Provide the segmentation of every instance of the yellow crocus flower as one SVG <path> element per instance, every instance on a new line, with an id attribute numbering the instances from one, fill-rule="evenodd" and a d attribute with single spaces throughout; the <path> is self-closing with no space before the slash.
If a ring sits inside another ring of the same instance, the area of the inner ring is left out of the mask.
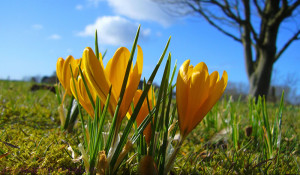
<path id="1" fill-rule="evenodd" d="M 74 83 L 73 85 L 73 80 L 71 77 L 70 82 L 71 86 L 71 91 L 73 95 L 81 105 L 93 119 L 94 115 L 94 110 L 89 98 L 86 90 L 81 76 L 78 76 L 78 77 L 77 81 L 74 77 Z M 96 95 L 92 94 L 93 98 L 94 103 L 95 101 L 95 96 Z M 88 83 L 89 90 L 91 88 Z M 74 86 L 75 84 L 75 88 Z M 75 89 L 76 87 L 76 91 Z"/>
<path id="2" fill-rule="evenodd" d="M 156 104 L 155 97 L 153 89 L 153 87 L 152 85 L 148 92 L 148 96 L 149 106 L 148 105 L 146 97 L 141 107 L 137 117 L 136 119 L 137 127 L 141 126 L 140 125 L 147 116 L 149 113 L 149 109 L 150 106 L 150 109 L 151 111 Z M 150 122 L 144 130 L 143 133 L 145 137 L 146 143 L 149 145 L 151 138 L 151 125 Z M 136 106 L 141 96 L 143 91 L 141 90 L 137 90 L 133 99 L 134 108 Z M 132 114 L 132 111 L 130 107 L 130 114 Z"/>
<path id="3" fill-rule="evenodd" d="M 110 86 L 112 86 L 112 91 L 110 101 L 110 109 L 112 116 L 116 107 L 125 74 L 127 65 L 130 55 L 129 50 L 123 47 L 119 48 L 115 53 L 112 59 L 109 60 L 105 69 L 103 65 L 102 58 L 98 60 L 95 55 L 91 48 L 87 47 L 84 51 L 82 59 L 83 59 L 83 69 L 85 70 L 87 79 L 91 85 L 93 90 L 99 97 L 102 102 L 105 102 L 109 91 Z M 134 67 L 131 67 L 123 99 L 119 110 L 117 122 L 119 124 L 126 114 L 129 108 L 140 81 L 141 76 L 142 72 L 143 62 L 143 56 L 142 49 L 138 45 L 138 50 L 136 63 Z"/>
<path id="4" fill-rule="evenodd" d="M 101 102 L 105 102 L 108 94 L 111 83 L 109 81 L 104 70 L 104 68 L 102 60 L 102 56 L 100 55 L 101 58 L 98 60 L 92 49 L 90 47 L 86 47 L 84 51 L 82 57 L 82 66 L 86 76 L 87 81 L 89 82 L 92 88 L 90 91 L 95 91 L 95 92 L 98 96 L 100 98 Z"/>
<path id="5" fill-rule="evenodd" d="M 76 59 L 76 61 L 73 56 L 69 55 L 66 59 L 65 61 L 62 57 L 58 58 L 56 66 L 56 71 L 58 79 L 65 90 L 67 94 L 72 95 L 70 88 L 70 81 L 71 77 L 70 64 L 73 70 L 74 71 L 78 66 L 80 62 L 80 59 Z M 76 75 L 78 75 L 74 73 L 74 77 Z"/>
<path id="6" fill-rule="evenodd" d="M 216 71 L 209 75 L 208 70 L 206 64 L 202 62 L 198 64 L 194 67 L 190 65 L 190 60 L 186 60 L 180 68 L 177 79 L 176 90 L 176 96 L 179 124 L 181 136 L 184 138 L 192 131 L 211 109 L 214 105 L 219 99 L 222 95 L 227 85 L 228 77 L 227 73 L 228 72 L 224 71 L 221 79 L 219 79 L 219 73 Z"/>

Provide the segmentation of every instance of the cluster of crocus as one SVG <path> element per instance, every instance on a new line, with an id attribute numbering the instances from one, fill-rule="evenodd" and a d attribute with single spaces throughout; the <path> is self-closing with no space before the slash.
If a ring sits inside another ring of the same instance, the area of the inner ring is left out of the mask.
<path id="1" fill-rule="evenodd" d="M 58 59 L 57 64 L 57 75 L 62 85 L 66 91 L 66 93 L 74 96 L 88 113 L 92 118 L 94 115 L 94 111 L 93 106 L 90 100 L 85 86 L 84 85 L 83 78 L 85 78 L 90 93 L 95 103 L 97 95 L 99 97 L 102 103 L 104 103 L 109 92 L 110 87 L 112 86 L 112 88 L 109 111 L 113 115 L 118 101 L 127 65 L 130 55 L 130 53 L 128 49 L 124 47 L 119 48 L 108 62 L 104 69 L 101 53 L 98 60 L 91 47 L 87 47 L 84 51 L 81 59 L 76 60 L 71 56 L 67 57 L 66 61 L 61 58 Z M 137 60 L 135 66 L 131 67 L 128 80 L 125 91 L 124 97 L 119 110 L 117 123 L 119 123 L 126 115 L 139 84 L 142 72 L 143 62 L 143 55 L 141 47 L 138 46 Z M 79 75 L 78 70 L 80 60 L 82 61 L 81 65 L 83 74 Z M 73 69 L 73 78 L 72 77 L 70 67 Z M 74 86 L 73 86 L 73 80 L 74 78 Z"/>
<path id="2" fill-rule="evenodd" d="M 65 112 L 64 103 L 66 96 L 67 95 L 72 96 L 70 81 L 68 80 L 72 79 L 71 68 L 75 71 L 73 75 L 78 75 L 78 66 L 80 65 L 81 59 L 74 59 L 74 57 L 70 55 L 64 60 L 62 57 L 58 58 L 57 62 L 56 69 L 57 76 L 62 86 L 65 90 L 62 101 L 60 100 L 59 99 L 60 106 L 58 107 L 59 115 L 61 122 L 61 128 L 63 129 L 67 129 L 71 131 L 75 123 L 77 116 L 77 112 L 73 111 L 71 115 L 71 110 L 72 100 L 67 114 Z"/>
<path id="3" fill-rule="evenodd" d="M 220 98 L 222 95 L 227 85 L 228 77 L 225 70 L 221 78 L 216 70 L 209 75 L 208 69 L 205 63 L 201 62 L 194 67 L 190 64 L 190 60 L 186 60 L 180 68 L 177 78 L 176 87 L 176 98 L 178 117 L 178 123 L 180 131 L 180 139 L 174 150 L 167 150 L 168 138 L 167 131 L 173 121 L 163 120 L 157 120 L 158 112 L 154 114 L 155 110 L 160 111 L 156 107 L 156 101 L 153 87 L 151 84 L 159 66 L 153 71 L 155 73 L 151 80 L 146 84 L 144 90 L 137 90 L 141 77 L 143 65 L 143 53 L 141 47 L 136 45 L 136 40 L 133 48 L 137 48 L 137 56 L 136 63 L 133 67 L 132 60 L 134 51 L 131 53 L 126 47 L 119 47 L 104 68 L 101 52 L 97 57 L 90 47 L 85 48 L 83 52 L 82 59 L 75 60 L 72 56 L 68 56 L 66 60 L 59 58 L 57 62 L 57 76 L 66 93 L 65 94 L 73 95 L 79 103 L 86 111 L 93 120 L 94 124 L 90 126 L 88 132 L 93 133 L 95 148 L 92 155 L 97 155 L 97 142 L 101 142 L 100 149 L 102 157 L 99 162 L 106 162 L 105 166 L 97 165 L 98 169 L 105 170 L 108 165 L 114 173 L 118 167 L 132 148 L 132 144 L 131 140 L 126 141 L 134 120 L 138 127 L 141 126 L 136 132 L 144 135 L 147 145 L 143 142 L 152 152 L 148 155 L 149 152 L 146 149 L 145 159 L 142 159 L 142 163 L 150 161 L 156 169 L 154 154 L 159 144 L 163 145 L 163 149 L 160 150 L 162 155 L 168 158 L 158 159 L 163 164 L 159 166 L 159 173 L 168 173 L 174 162 L 177 153 L 180 148 L 183 141 L 187 136 L 202 120 Z M 103 120 L 100 123 L 98 118 L 99 106 L 105 111 L 104 117 L 107 109 L 111 116 L 115 116 L 112 123 L 113 135 L 110 129 L 109 136 L 110 141 L 99 141 L 103 125 L 99 127 Z M 171 103 L 172 95 L 167 93 L 172 93 L 172 81 L 168 86 L 168 78 L 163 78 L 166 83 L 164 91 L 158 91 L 163 97 L 158 96 L 157 103 L 169 98 L 169 104 Z M 121 122 L 126 115 L 130 119 L 125 128 L 120 142 L 115 140 L 118 134 L 120 128 Z M 165 132 L 160 136 L 164 136 L 163 143 L 155 144 L 158 139 L 152 136 L 157 132 Z M 88 168 L 89 166 L 93 167 L 96 161 L 87 162 L 87 156 L 86 156 L 87 171 L 94 172 L 93 168 Z M 169 57 L 165 69 L 169 71 L 171 57 Z M 169 117 L 170 104 L 169 107 L 165 114 Z M 90 131 L 94 128 L 101 128 L 96 132 Z M 90 156 L 91 160 L 96 160 L 94 156 Z M 84 148 L 89 151 L 94 147 Z M 166 91 L 169 86 L 170 92 Z M 144 172 L 143 168 L 139 171 Z M 152 115 L 156 116 L 152 119 Z"/>
<path id="4" fill-rule="evenodd" d="M 95 55 L 91 48 L 86 48 L 83 53 L 82 59 L 83 65 L 83 70 L 85 71 L 85 75 L 95 94 L 99 97 L 101 101 L 105 102 L 105 101 L 109 92 L 110 85 L 112 88 L 110 103 L 110 111 L 113 116 L 120 94 L 127 66 L 128 61 L 130 57 L 130 53 L 128 49 L 124 47 L 117 49 L 117 50 L 112 58 L 108 62 L 104 70 L 102 58 L 98 60 Z M 119 111 L 117 119 L 117 124 L 120 124 L 120 122 L 126 115 L 139 84 L 142 72 L 143 64 L 143 55 L 142 50 L 140 46 L 138 46 L 138 50 L 136 63 L 134 67 L 131 65 L 130 71 L 124 95 Z"/>
<path id="5" fill-rule="evenodd" d="M 70 83 L 71 75 L 72 77 L 71 73 L 70 66 L 74 69 L 72 70 L 77 70 L 75 74 L 74 72 L 74 75 L 78 74 L 78 67 L 80 63 L 81 59 L 74 59 L 74 57 L 70 55 L 70 56 L 67 57 L 65 61 L 62 57 L 58 58 L 57 62 L 56 69 L 57 76 L 61 84 L 65 90 L 67 95 L 72 95 Z"/>
<path id="6" fill-rule="evenodd" d="M 143 53 L 141 47 L 137 45 L 137 55 L 136 64 L 132 66 L 132 55 L 128 49 L 120 46 L 104 68 L 101 52 L 97 57 L 90 47 L 85 48 L 83 52 L 82 59 L 75 60 L 71 55 L 66 60 L 59 58 L 57 62 L 57 75 L 65 91 L 65 95 L 68 94 L 73 96 L 89 115 L 95 125 L 99 125 L 99 116 L 103 114 L 97 110 L 102 110 L 107 107 L 112 117 L 115 116 L 116 121 L 116 125 L 113 130 L 114 139 L 110 148 L 113 148 L 109 154 L 113 154 L 118 142 L 115 140 L 118 133 L 121 122 L 125 116 L 130 116 L 128 111 L 135 95 L 137 91 L 141 77 L 143 65 Z M 86 130 L 86 142 L 90 148 L 91 134 L 98 135 L 91 131 Z M 87 168 L 94 163 L 89 162 L 85 162 L 86 169 Z M 123 99 L 120 103 L 119 101 L 121 94 Z M 110 161 L 112 155 L 110 155 L 107 160 Z M 85 150 L 81 150 L 84 157 Z M 125 153 L 120 154 L 124 156 L 129 150 Z M 101 104 L 101 109 L 97 106 Z M 124 85 L 125 89 L 121 89 Z M 85 159 L 89 159 L 86 155 Z M 123 160 L 122 156 L 119 160 Z M 123 81 L 127 82 L 125 85 Z"/>

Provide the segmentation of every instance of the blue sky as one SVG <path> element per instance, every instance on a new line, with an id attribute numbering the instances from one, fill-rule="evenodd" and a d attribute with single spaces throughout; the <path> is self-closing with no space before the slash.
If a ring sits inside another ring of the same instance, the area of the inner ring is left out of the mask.
<path id="1" fill-rule="evenodd" d="M 88 46 L 94 48 L 94 31 L 98 27 L 100 51 L 108 50 L 105 64 L 119 46 L 125 46 L 130 50 L 138 24 L 141 24 L 141 33 L 138 44 L 142 47 L 144 55 L 144 63 L 143 76 L 148 78 L 160 56 L 169 37 L 172 37 L 169 49 L 172 55 L 172 67 L 177 59 L 179 67 L 186 59 L 190 59 L 193 66 L 202 61 L 207 64 L 210 72 L 216 70 L 222 73 L 225 69 L 228 73 L 229 81 L 248 83 L 246 75 L 242 49 L 242 45 L 225 36 L 210 26 L 202 19 L 195 17 L 175 17 L 166 13 L 156 4 L 147 0 L 50 0 L 10 0 L 1 2 L 0 11 L 0 79 L 22 80 L 24 77 L 50 75 L 55 71 L 57 58 L 61 57 L 66 58 L 68 54 L 77 58 L 81 57 L 84 48 Z M 300 62 L 300 40 L 291 45 L 274 66 L 276 73 L 276 84 L 284 83 L 287 75 L 293 75 L 300 78 L 299 66 Z M 288 29 L 281 31 L 278 41 L 279 47 L 292 34 Z M 162 69 L 158 75 L 156 81 L 158 83 L 162 73 Z M 284 23 L 284 28 L 289 28 L 290 23 Z"/>

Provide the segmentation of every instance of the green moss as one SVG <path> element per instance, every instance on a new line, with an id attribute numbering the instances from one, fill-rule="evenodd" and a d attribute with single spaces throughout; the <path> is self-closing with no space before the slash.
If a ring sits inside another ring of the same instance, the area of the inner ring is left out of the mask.
<path id="1" fill-rule="evenodd" d="M 74 128 L 74 133 L 67 134 L 61 131 L 59 127 L 60 123 L 57 110 L 58 105 L 55 95 L 48 91 L 42 90 L 35 92 L 30 92 L 31 83 L 18 82 L 0 81 L 0 155 L 9 154 L 0 159 L 0 174 L 80 174 L 84 173 L 84 168 L 81 162 L 74 163 L 67 149 L 69 145 L 78 153 L 77 145 L 82 141 L 81 127 Z M 279 156 L 271 160 L 264 160 L 262 150 L 262 142 L 256 142 L 250 137 L 245 136 L 244 132 L 244 128 L 249 125 L 248 104 L 243 102 L 239 104 L 233 103 L 236 107 L 235 113 L 239 121 L 239 147 L 237 152 L 233 148 L 233 144 L 231 140 L 230 132 L 224 134 L 216 141 L 212 143 L 212 138 L 219 134 L 220 136 L 220 131 L 229 127 L 230 111 L 227 107 L 227 101 L 220 101 L 206 117 L 206 119 L 189 134 L 183 145 L 175 162 L 172 172 L 175 174 L 260 174 L 264 173 L 271 174 L 295 174 L 299 172 L 300 158 L 299 146 L 300 120 L 298 119 L 300 115 L 300 107 L 288 105 L 284 106 L 282 126 L 283 130 L 281 148 Z M 135 158 L 128 164 L 123 164 L 120 168 L 119 174 L 137 173 L 137 159 Z M 278 108 L 278 104 L 268 104 L 270 121 L 274 121 L 275 113 Z M 129 157 L 135 153 L 133 149 Z"/>

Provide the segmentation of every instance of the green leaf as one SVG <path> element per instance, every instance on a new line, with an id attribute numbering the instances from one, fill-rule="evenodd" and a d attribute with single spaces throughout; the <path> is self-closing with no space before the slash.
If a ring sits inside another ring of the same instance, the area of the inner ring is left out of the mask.
<path id="1" fill-rule="evenodd" d="M 132 137 L 131 140 L 133 144 L 135 143 L 139 136 L 140 135 L 142 134 L 144 130 L 151 121 L 153 119 L 153 115 L 156 110 L 156 107 L 154 107 L 149 113 L 146 117 L 142 122 L 138 128 L 137 129 L 137 130 Z"/>
<path id="2" fill-rule="evenodd" d="M 56 96 L 58 101 L 58 104 L 61 104 L 62 103 L 61 96 L 59 89 L 61 88 L 59 88 L 59 84 L 58 82 L 57 86 L 53 86 L 55 87 Z"/>
<path id="3" fill-rule="evenodd" d="M 98 42 L 97 29 L 95 32 L 95 48 L 96 56 L 99 61 L 100 57 L 99 59 L 99 53 Z"/>
<path id="4" fill-rule="evenodd" d="M 130 55 L 130 57 L 128 61 L 126 70 L 122 85 L 122 86 L 119 99 L 115 110 L 113 119 L 109 132 L 108 141 L 107 141 L 105 149 L 106 153 L 108 153 L 108 151 L 112 143 L 113 141 L 114 143 L 115 138 L 112 138 L 117 136 L 117 131 L 118 133 L 119 126 L 116 126 L 117 118 L 120 106 L 122 102 L 126 87 L 132 63 L 133 58 L 137 44 L 138 39 L 140 30 L 140 26 L 139 26 L 136 34 L 132 49 Z M 122 141 L 121 139 L 120 143 Z M 119 123 L 118 125 L 120 125 Z"/>
<path id="5" fill-rule="evenodd" d="M 107 49 L 106 49 L 102 56 L 102 59 L 103 61 L 107 53 Z"/>
<path id="6" fill-rule="evenodd" d="M 95 103 L 94 102 L 91 94 L 86 81 L 82 71 L 80 67 L 79 66 L 79 71 L 84 84 L 86 90 L 90 101 L 93 107 L 94 110 L 95 108 Z"/>
<path id="7" fill-rule="evenodd" d="M 79 102 L 80 101 L 76 101 L 78 102 L 78 107 L 79 113 L 81 120 L 81 124 L 83 132 L 84 138 L 84 148 L 86 149 L 88 147 L 87 138 L 85 130 L 85 126 L 84 121 L 81 110 L 81 106 Z M 76 87 L 74 78 L 73 73 L 71 65 L 70 67 L 72 80 L 75 91 L 76 100 L 77 98 L 78 100 L 78 93 Z"/>
<path id="8" fill-rule="evenodd" d="M 162 55 L 150 77 L 148 80 L 147 84 L 133 112 L 130 119 L 127 124 L 125 128 L 122 136 L 115 152 L 113 156 L 110 164 L 112 169 L 114 167 L 118 157 L 120 155 L 121 151 L 125 144 L 129 133 L 135 120 L 140 109 L 144 100 L 146 97 L 151 85 L 160 66 L 170 42 L 170 37 L 169 39 Z"/>

